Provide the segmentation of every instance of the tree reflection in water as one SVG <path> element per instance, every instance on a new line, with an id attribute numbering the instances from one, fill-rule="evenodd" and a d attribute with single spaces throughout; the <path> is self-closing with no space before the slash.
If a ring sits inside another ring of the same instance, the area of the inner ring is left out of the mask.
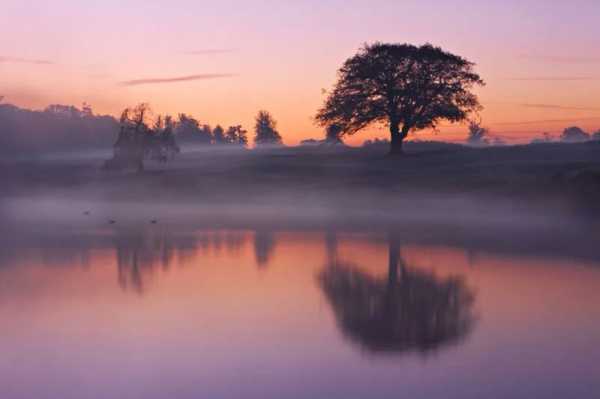
<path id="1" fill-rule="evenodd" d="M 266 268 L 269 263 L 276 244 L 275 236 L 272 231 L 264 230 L 256 230 L 254 237 L 254 248 L 256 263 L 258 268 Z"/>
<path id="2" fill-rule="evenodd" d="M 460 277 L 440 278 L 431 273 L 406 266 L 400 254 L 400 244 L 392 237 L 389 244 L 389 263 L 387 278 L 377 278 L 347 264 L 332 262 L 319 274 L 318 281 L 334 312 L 339 327 L 345 336 L 368 351 L 378 353 L 389 352 L 398 353 L 412 351 L 427 353 L 444 345 L 455 343 L 466 337 L 473 327 L 475 318 L 473 312 L 474 294 Z"/>
<path id="3" fill-rule="evenodd" d="M 114 238 L 119 285 L 124 290 L 132 290 L 140 294 L 144 293 L 145 281 L 152 272 L 157 268 L 169 270 L 176 257 L 180 265 L 190 264 L 197 261 L 197 251 L 219 253 L 223 246 L 229 253 L 238 253 L 245 239 L 244 234 L 231 232 L 225 233 L 219 231 L 184 234 L 177 234 L 166 231 L 155 231 L 134 230 L 130 231 L 116 231 Z"/>

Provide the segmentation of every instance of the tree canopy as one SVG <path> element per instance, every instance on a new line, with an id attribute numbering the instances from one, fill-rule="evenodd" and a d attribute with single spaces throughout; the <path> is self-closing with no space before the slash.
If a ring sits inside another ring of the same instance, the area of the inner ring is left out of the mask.
<path id="1" fill-rule="evenodd" d="M 365 45 L 357 54 L 346 61 L 338 73 L 338 81 L 321 109 L 317 112 L 316 121 L 323 126 L 335 124 L 341 127 L 344 134 L 353 134 L 376 122 L 389 125 L 391 140 L 391 153 L 402 153 L 402 143 L 409 132 L 429 128 L 436 128 L 440 121 L 460 122 L 468 119 L 469 115 L 481 109 L 477 96 L 471 90 L 476 86 L 484 85 L 483 80 L 474 71 L 474 64 L 459 56 L 452 54 L 430 44 L 419 46 L 404 44 L 385 44 L 380 42 L 369 45 Z"/>

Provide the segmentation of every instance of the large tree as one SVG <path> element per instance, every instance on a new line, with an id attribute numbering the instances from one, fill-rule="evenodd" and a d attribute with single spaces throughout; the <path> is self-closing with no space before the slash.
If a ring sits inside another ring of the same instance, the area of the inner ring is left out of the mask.
<path id="1" fill-rule="evenodd" d="M 391 154 L 402 154 L 402 145 L 409 132 L 429 128 L 435 128 L 440 121 L 460 122 L 466 120 L 471 113 L 481 109 L 477 96 L 471 90 L 476 86 L 484 84 L 483 80 L 473 71 L 474 64 L 461 57 L 428 44 L 417 46 L 406 44 L 393 44 L 375 43 L 363 47 L 357 54 L 346 61 L 338 73 L 338 81 L 316 117 L 317 122 L 324 126 L 335 124 L 342 127 L 344 134 L 353 134 L 375 123 L 383 123 L 389 126 L 391 138 Z"/>

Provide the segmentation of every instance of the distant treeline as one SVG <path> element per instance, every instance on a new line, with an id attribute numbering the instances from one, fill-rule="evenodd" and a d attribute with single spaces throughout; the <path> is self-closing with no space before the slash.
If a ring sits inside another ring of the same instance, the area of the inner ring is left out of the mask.
<path id="1" fill-rule="evenodd" d="M 94 115 L 91 108 L 85 104 L 81 109 L 72 106 L 58 105 L 51 105 L 41 111 L 36 111 L 20 108 L 10 104 L 0 104 L 0 155 L 14 157 L 40 154 L 52 152 L 62 152 L 98 148 L 109 148 L 114 142 L 118 126 L 117 120 L 111 116 L 101 115 Z"/>
<path id="2" fill-rule="evenodd" d="M 85 104 L 80 108 L 64 105 L 51 105 L 41 111 L 24 109 L 10 104 L 0 104 L 0 156 L 5 157 L 33 156 L 51 153 L 62 153 L 87 150 L 110 149 L 114 147 L 123 129 L 123 121 L 108 115 L 96 115 L 90 106 Z M 171 127 L 178 144 L 184 147 L 190 145 L 233 145 L 245 147 L 249 144 L 248 133 L 241 125 L 233 125 L 225 128 L 220 125 L 213 127 L 181 112 L 176 119 L 161 115 L 154 121 L 143 121 L 152 125 L 145 129 L 149 132 L 156 130 L 154 124 L 159 120 L 164 121 L 168 118 Z M 282 137 L 276 129 L 276 120 L 266 111 L 260 111 L 256 117 L 254 133 L 254 142 L 257 146 L 264 145 L 282 145 Z"/>
<path id="3" fill-rule="evenodd" d="M 560 141 L 569 143 L 573 143 L 591 141 L 600 141 L 600 129 L 593 133 L 589 133 L 577 126 L 567 127 L 557 139 L 548 133 L 543 133 L 541 138 L 537 138 L 532 140 L 531 144 L 536 144 L 556 141 Z"/>
<path id="4" fill-rule="evenodd" d="M 123 121 L 117 119 L 112 116 L 95 114 L 90 106 L 86 104 L 80 107 L 53 104 L 39 111 L 20 108 L 11 104 L 0 104 L 0 157 L 34 156 L 51 153 L 61 153 L 114 148 L 120 133 L 123 129 Z M 249 132 L 240 125 L 233 125 L 225 128 L 218 124 L 213 127 L 187 114 L 181 113 L 177 117 L 168 119 L 178 146 L 233 145 L 245 148 L 249 143 Z M 268 111 L 258 111 L 252 135 L 255 146 L 282 145 L 282 135 L 278 132 L 276 121 Z M 600 139 L 600 130 L 590 134 L 577 126 L 566 128 L 558 137 L 545 133 L 531 141 L 532 144 L 555 142 L 581 142 Z M 486 128 L 482 127 L 480 121 L 470 123 L 466 143 L 473 146 L 502 145 L 506 143 L 501 138 L 496 137 Z M 301 144 L 305 146 L 341 144 L 343 135 L 341 126 L 333 124 L 325 128 L 324 139 L 305 139 Z M 387 138 L 364 141 L 363 147 L 386 147 L 391 143 Z M 153 131 L 154 126 L 149 126 L 148 131 Z M 156 121 L 147 123 L 153 125 Z"/>

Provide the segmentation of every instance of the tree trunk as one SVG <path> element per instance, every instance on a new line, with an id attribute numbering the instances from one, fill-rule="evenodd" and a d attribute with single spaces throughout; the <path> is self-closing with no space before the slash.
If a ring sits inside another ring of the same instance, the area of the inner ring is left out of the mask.
<path id="1" fill-rule="evenodd" d="M 390 124 L 391 144 L 390 151 L 390 155 L 395 156 L 404 154 L 403 147 L 403 140 L 407 137 L 409 129 L 405 126 L 400 130 L 399 124 L 394 124 Z"/>
<path id="2" fill-rule="evenodd" d="M 400 134 L 399 126 L 396 124 L 391 124 L 390 126 L 391 142 L 390 151 L 390 155 L 399 155 L 403 154 L 402 141 Z"/>

